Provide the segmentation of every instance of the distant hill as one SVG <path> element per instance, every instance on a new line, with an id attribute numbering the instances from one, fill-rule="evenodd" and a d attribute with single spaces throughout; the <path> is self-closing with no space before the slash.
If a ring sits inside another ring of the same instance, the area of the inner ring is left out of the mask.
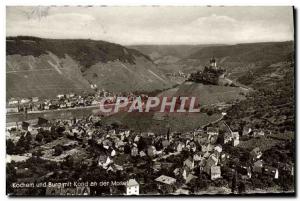
<path id="1" fill-rule="evenodd" d="M 205 47 L 211 46 L 215 46 L 213 45 L 208 45 L 205 44 L 201 45 L 139 45 L 129 46 L 129 47 L 137 50 L 148 56 L 156 63 L 168 64 L 169 63 L 174 63 L 189 56 L 190 55 L 200 50 Z"/>
<path id="2" fill-rule="evenodd" d="M 215 47 L 205 47 L 198 51 L 188 56 L 188 59 L 198 60 L 199 67 L 205 65 L 208 61 L 213 55 L 218 61 L 219 65 L 227 69 L 227 71 L 231 72 L 231 76 L 236 78 L 248 70 L 267 66 L 279 62 L 292 60 L 294 55 L 294 41 L 288 41 L 286 42 L 276 42 L 256 43 L 252 43 L 232 45 L 227 45 Z"/>
<path id="3" fill-rule="evenodd" d="M 198 70 L 202 70 L 204 66 L 208 64 L 209 59 L 213 56 L 217 59 L 219 65 L 226 69 L 230 74 L 230 78 L 235 79 L 239 77 L 249 70 L 270 65 L 279 62 L 291 60 L 294 54 L 294 41 L 287 41 L 285 42 L 274 42 L 254 43 L 250 43 L 231 45 L 187 45 L 150 45 L 130 46 L 135 49 L 136 49 L 149 56 L 157 65 L 160 70 L 165 73 L 171 73 L 181 71 L 186 73 L 190 73 Z"/>
<path id="4" fill-rule="evenodd" d="M 173 84 L 165 77 L 164 77 L 152 62 L 150 58 L 136 50 L 124 47 L 120 45 L 103 41 L 98 41 L 78 39 L 79 40 L 57 39 L 45 39 L 27 36 L 21 36 L 17 37 L 7 37 L 6 44 L 7 66 L 6 64 L 7 84 L 7 97 L 18 96 L 24 97 L 33 96 L 54 96 L 60 93 L 70 92 L 91 91 L 90 84 L 96 84 L 99 88 L 117 92 L 128 91 L 148 91 L 159 90 L 169 88 Z"/>
<path id="5" fill-rule="evenodd" d="M 294 44 L 291 40 L 286 42 L 278 42 L 256 43 L 249 43 L 233 45 L 217 46 L 205 47 L 200 50 L 196 52 L 191 54 L 188 58 L 193 59 L 199 59 L 205 61 L 209 60 L 213 56 L 219 59 L 222 63 L 227 62 L 244 62 L 251 63 L 255 62 L 264 63 L 274 63 L 291 57 L 293 52 Z"/>

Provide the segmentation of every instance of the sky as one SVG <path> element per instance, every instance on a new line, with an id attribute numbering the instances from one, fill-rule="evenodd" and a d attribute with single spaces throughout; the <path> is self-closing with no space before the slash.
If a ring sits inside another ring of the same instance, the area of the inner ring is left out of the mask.
<path id="1" fill-rule="evenodd" d="M 202 6 L 186 7 L 175 7 L 170 6 L 162 7 L 155 6 L 135 7 L 114 7 L 110 6 L 104 7 L 99 6 L 91 7 L 84 6 L 78 7 L 59 6 L 55 7 L 24 7 L 8 6 L 6 10 L 6 32 L 7 36 L 29 35 L 45 38 L 68 39 L 75 39 L 79 38 L 101 40 L 117 43 L 124 45 L 153 44 L 229 44 L 258 42 L 281 41 L 293 40 L 294 35 L 293 20 L 293 7 L 288 7 L 206 7 Z"/>

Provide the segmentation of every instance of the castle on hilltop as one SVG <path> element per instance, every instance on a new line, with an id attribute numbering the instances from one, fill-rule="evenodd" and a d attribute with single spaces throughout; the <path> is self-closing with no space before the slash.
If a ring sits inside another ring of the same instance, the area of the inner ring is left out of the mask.
<path id="1" fill-rule="evenodd" d="M 218 66 L 215 58 L 213 56 L 210 60 L 208 68 L 206 65 L 203 71 L 198 71 L 194 73 L 191 74 L 189 80 L 190 81 L 206 84 L 219 85 L 219 83 L 220 79 L 224 79 L 225 78 L 226 70 Z"/>

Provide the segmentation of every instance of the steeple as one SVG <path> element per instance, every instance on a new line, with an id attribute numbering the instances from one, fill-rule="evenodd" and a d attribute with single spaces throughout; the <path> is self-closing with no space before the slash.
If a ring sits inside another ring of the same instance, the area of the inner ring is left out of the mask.
<path id="1" fill-rule="evenodd" d="M 210 67 L 216 68 L 217 67 L 216 60 L 213 56 L 210 60 Z"/>

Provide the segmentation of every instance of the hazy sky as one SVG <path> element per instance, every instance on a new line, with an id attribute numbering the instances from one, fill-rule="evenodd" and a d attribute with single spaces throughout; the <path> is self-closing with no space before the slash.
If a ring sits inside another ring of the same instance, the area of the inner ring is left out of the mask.
<path id="1" fill-rule="evenodd" d="M 225 44 L 234 43 L 293 40 L 293 11 L 292 7 L 7 7 L 7 24 L 6 28 L 7 36 L 28 35 L 49 38 L 85 38 L 108 41 L 118 43 L 125 45 L 138 44 L 210 44 L 221 43 Z"/>

